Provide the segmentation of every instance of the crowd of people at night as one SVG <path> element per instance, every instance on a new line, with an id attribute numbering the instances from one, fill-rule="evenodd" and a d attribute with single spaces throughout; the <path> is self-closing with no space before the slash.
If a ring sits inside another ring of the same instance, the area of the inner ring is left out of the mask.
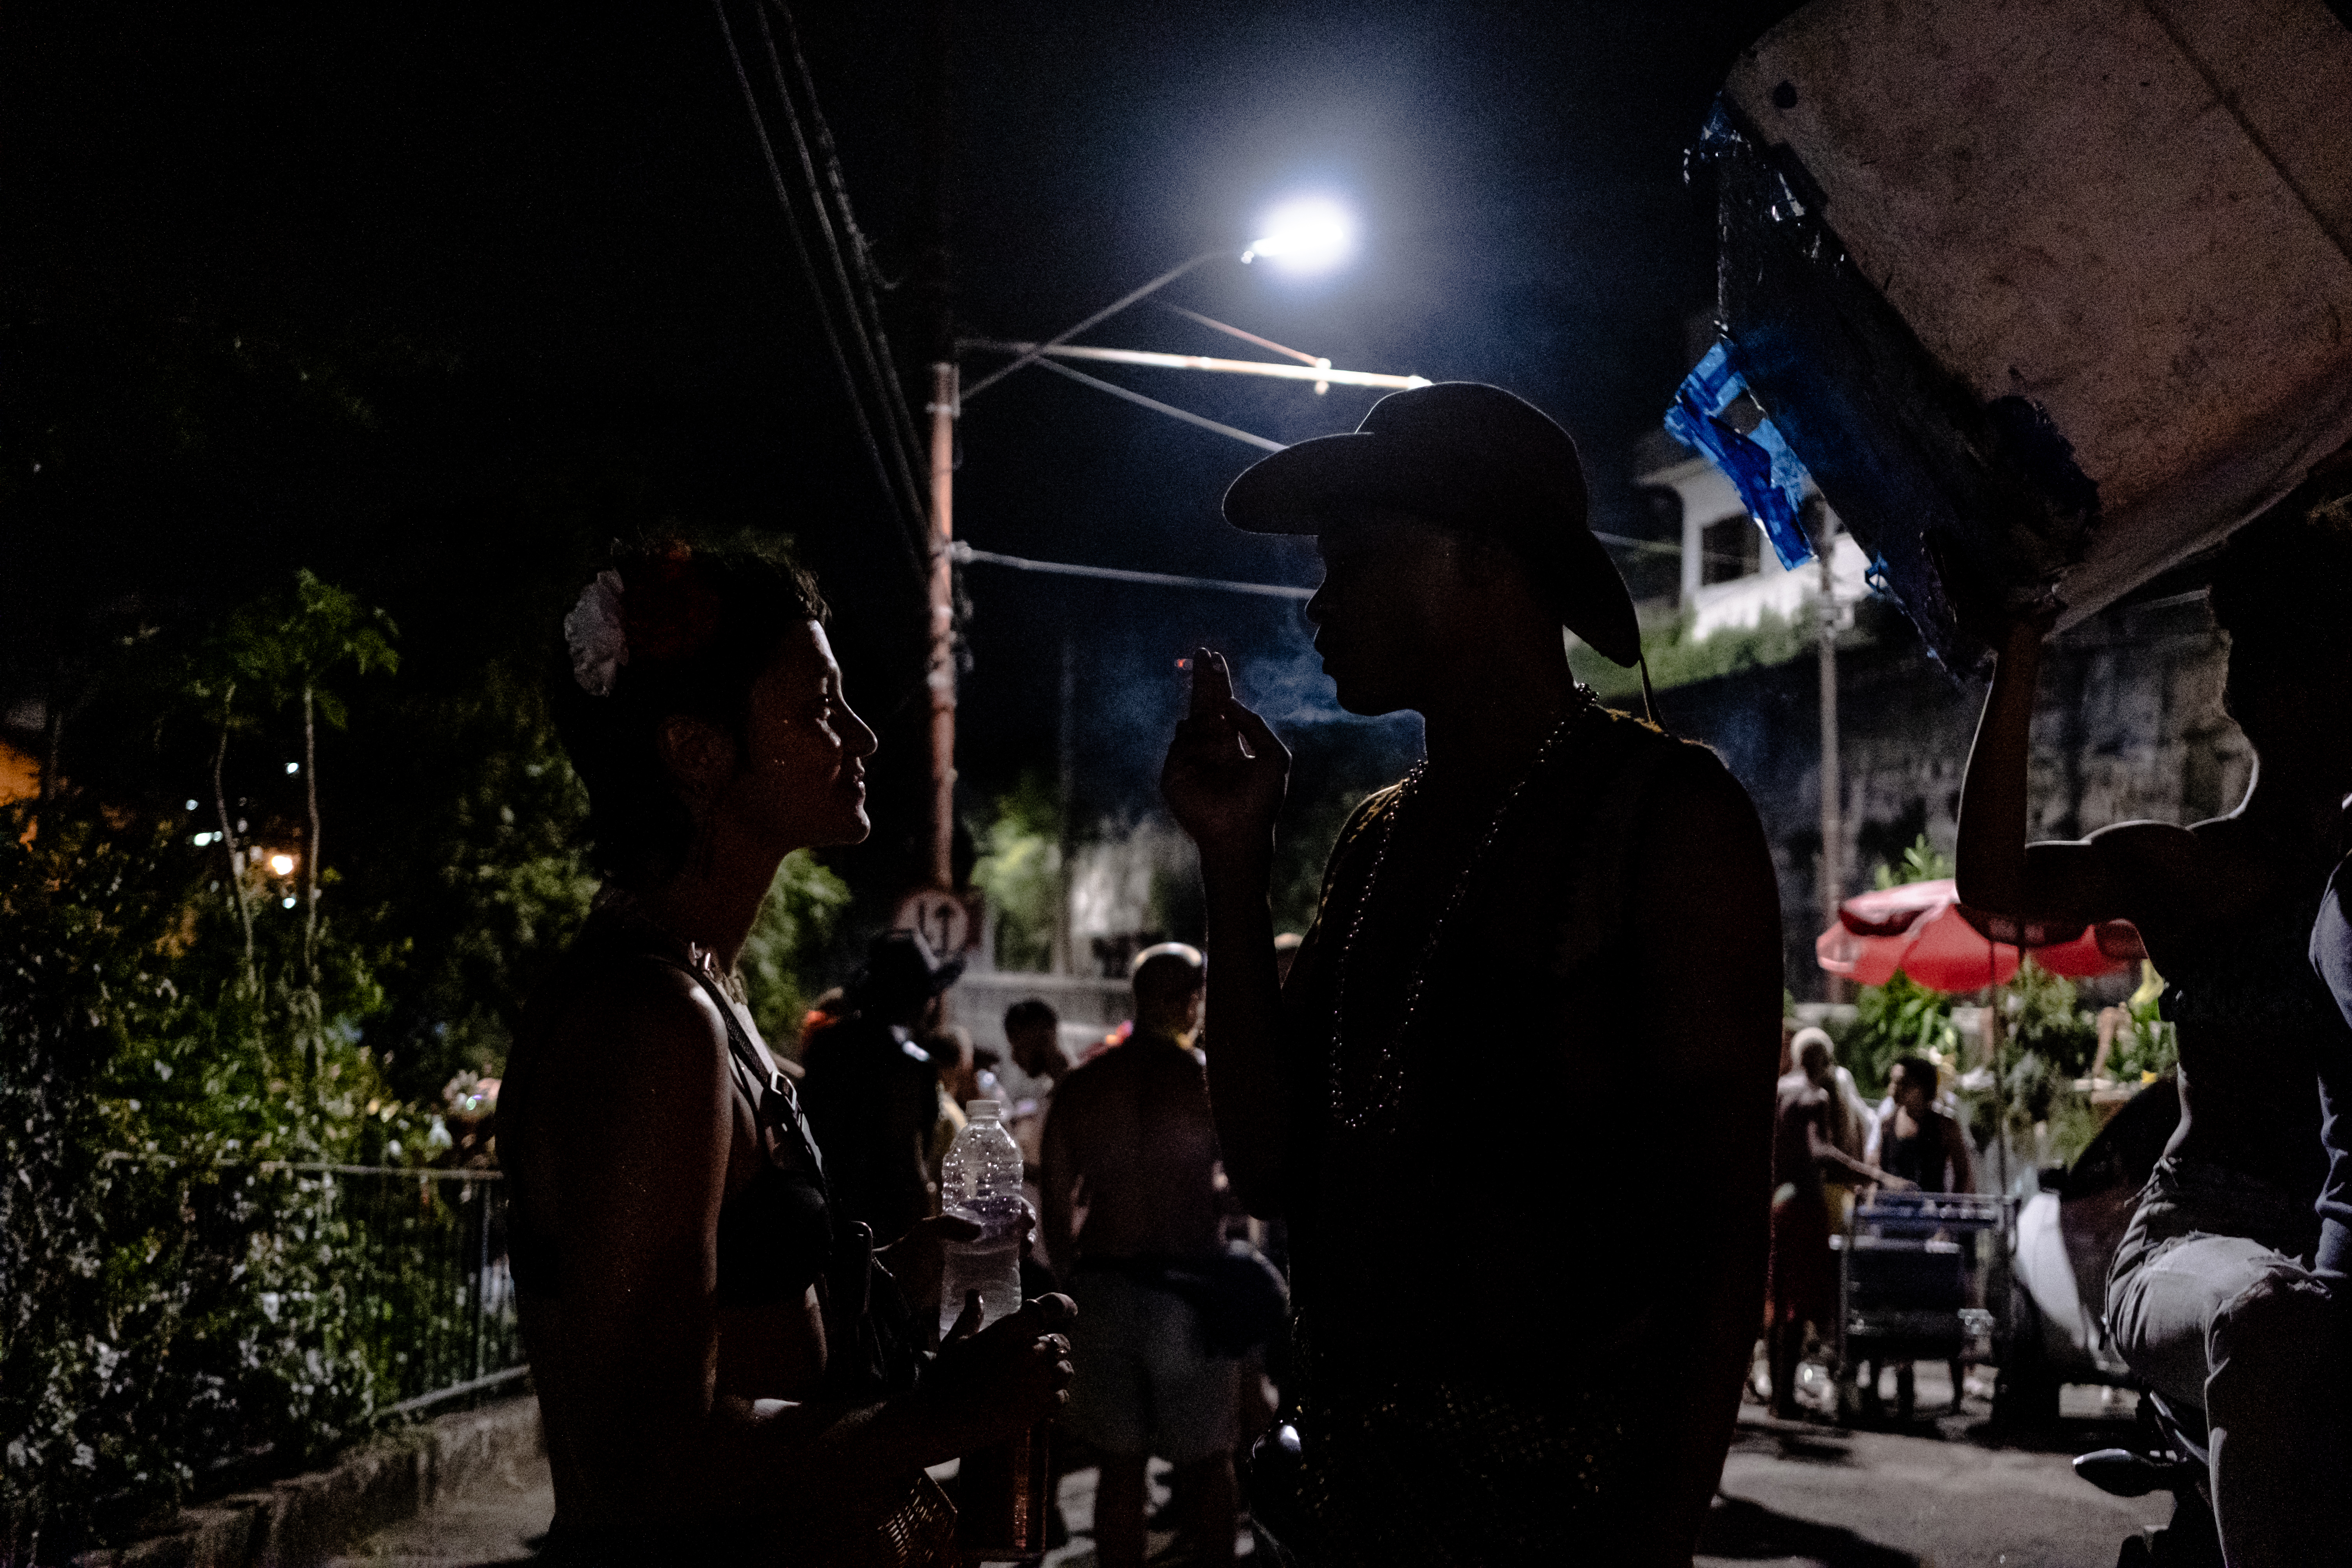
<path id="1" fill-rule="evenodd" d="M 1835 1318 L 1832 1237 L 1862 1192 L 1973 1192 L 1980 1173 L 1929 1058 L 1906 1056 L 1874 1108 L 1818 1030 L 1782 1033 L 1782 933 L 1773 859 L 1747 794 L 1710 751 L 1599 701 L 1570 672 L 1562 631 L 1628 668 L 1642 658 L 1633 599 L 1590 526 L 1577 448 L 1559 424 L 1499 388 L 1448 382 L 1386 397 L 1355 432 L 1292 446 L 1247 470 L 1224 498 L 1234 526 L 1313 538 L 1325 575 L 1306 612 L 1343 709 L 1423 717 L 1425 758 L 1347 817 L 1304 937 L 1277 937 L 1267 894 L 1291 756 L 1214 649 L 1201 648 L 1161 780 L 1168 809 L 1199 848 L 1206 949 L 1163 943 L 1134 963 L 1132 1029 L 1073 1062 L 1043 1001 L 1006 1015 L 1007 1064 L 942 1022 L 958 966 L 905 931 L 877 938 L 857 983 L 822 1000 L 791 1053 L 758 1037 L 734 966 L 783 856 L 864 838 L 871 731 L 850 708 L 814 583 L 782 560 L 661 542 L 619 549 L 565 624 L 573 672 L 558 719 L 589 795 L 604 891 L 565 966 L 537 995 L 502 1085 L 500 1147 L 513 1186 L 512 1256 L 555 1483 L 552 1561 L 959 1562 L 955 1507 L 929 1469 L 1049 1421 L 1065 1463 L 1098 1466 L 1095 1544 L 1106 1568 L 1143 1563 L 1150 1458 L 1174 1466 L 1168 1516 L 1206 1561 L 1229 1561 L 1244 1509 L 1297 1563 L 1687 1563 L 1722 1469 L 1764 1311 L 1773 1398 L 1789 1415 L 1804 1331 Z M 2180 1122 L 2114 1259 L 2105 1308 L 2116 1345 L 2145 1382 L 2206 1424 L 2216 1510 L 2232 1564 L 2317 1563 L 2345 1539 L 2340 1373 L 2352 1158 L 2336 1097 L 2352 1092 L 2352 877 L 2336 877 L 2352 753 L 2330 706 L 2352 675 L 2352 528 L 2344 461 L 2237 537 L 2215 571 L 2213 613 L 2233 639 L 2227 707 L 2260 753 L 2257 783 L 2237 812 L 2189 828 L 2130 823 L 2072 843 L 2030 843 L 2025 770 L 2042 616 L 2007 630 L 1961 805 L 1958 879 L 1975 915 L 2023 942 L 2127 920 L 2165 976 L 2180 1044 Z M 1000 1070 L 1031 1090 L 1013 1116 L 1035 1215 L 1017 1311 L 935 1334 L 943 1255 L 976 1228 L 939 1205 L 940 1161 L 965 1101 L 997 1099 Z M 1645 1119 L 1577 1110 L 1644 1100 L 1676 1108 L 1671 1159 Z"/>

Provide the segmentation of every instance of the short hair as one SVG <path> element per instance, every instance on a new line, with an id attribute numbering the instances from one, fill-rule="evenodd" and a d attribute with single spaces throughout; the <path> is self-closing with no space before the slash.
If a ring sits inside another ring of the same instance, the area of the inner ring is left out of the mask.
<path id="1" fill-rule="evenodd" d="M 1148 994 L 1156 997 L 1181 996 L 1200 989 L 1203 982 L 1204 958 L 1199 950 L 1182 942 L 1165 942 L 1148 948 L 1137 955 L 1130 967 L 1130 981 L 1139 1003 Z"/>
<path id="2" fill-rule="evenodd" d="M 675 715 L 700 719 L 724 728 L 745 748 L 751 688 L 793 628 L 828 616 L 814 579 L 782 552 L 703 550 L 669 539 L 614 547 L 611 570 L 618 575 L 627 653 L 606 695 L 593 695 L 574 678 L 568 656 L 553 683 L 555 721 L 561 741 L 590 795 L 590 859 L 599 871 L 623 887 L 643 887 L 676 870 L 692 836 L 692 822 L 659 751 L 659 726 Z"/>
<path id="3" fill-rule="evenodd" d="M 1058 1029 L 1058 1015 L 1051 1005 L 1043 999 L 1033 997 L 1017 1002 L 1008 1008 L 1003 1018 L 1003 1026 L 1008 1036 L 1019 1029 L 1033 1027 Z"/>
<path id="4" fill-rule="evenodd" d="M 1924 1085 L 1931 1105 L 1938 1094 L 1940 1082 L 1940 1070 L 1933 1062 L 1922 1057 L 1914 1055 L 1898 1058 L 1891 1066 L 1889 1086 L 1891 1094 L 1894 1086 L 1893 1072 L 1901 1071 L 1904 1083 Z"/>

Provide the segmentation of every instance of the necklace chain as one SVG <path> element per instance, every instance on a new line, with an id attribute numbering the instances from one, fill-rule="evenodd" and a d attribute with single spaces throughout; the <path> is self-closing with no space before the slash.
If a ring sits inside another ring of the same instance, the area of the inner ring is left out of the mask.
<path id="1" fill-rule="evenodd" d="M 1501 834 L 1513 808 L 1559 746 L 1599 704 L 1590 689 L 1580 685 L 1572 708 L 1543 742 L 1525 771 L 1496 809 L 1482 839 L 1464 864 L 1408 974 L 1402 1009 L 1397 1026 L 1374 1057 L 1365 1095 L 1350 1107 L 1344 1043 L 1349 966 L 1403 812 L 1418 790 L 1428 766 L 1425 756 L 1409 771 L 1387 816 L 1381 839 L 1337 960 L 1329 1039 L 1331 1110 L 1335 1119 L 1350 1131 L 1394 1126 L 1403 1087 L 1405 1040 L 1413 1025 L 1431 964 L 1451 919 L 1464 900 L 1474 878 Z"/>

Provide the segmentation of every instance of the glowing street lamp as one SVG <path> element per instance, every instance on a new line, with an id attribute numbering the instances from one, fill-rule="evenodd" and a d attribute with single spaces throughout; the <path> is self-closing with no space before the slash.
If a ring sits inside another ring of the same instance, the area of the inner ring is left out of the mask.
<path id="1" fill-rule="evenodd" d="M 1324 271 L 1345 258 L 1353 247 L 1353 225 L 1344 207 L 1327 197 L 1305 197 L 1281 204 L 1270 215 L 1265 237 L 1253 242 L 1237 258 L 1246 265 L 1262 257 L 1294 273 Z M 961 403 L 1064 345 L 1079 333 L 1125 310 L 1209 262 L 1234 255 L 1228 247 L 1220 247 L 1190 258 L 1045 342 L 1032 346 L 1003 366 L 958 391 L 953 399 L 940 399 L 959 414 Z M 935 420 L 950 417 L 934 405 Z"/>
<path id="2" fill-rule="evenodd" d="M 1285 271 L 1305 274 L 1325 271 L 1345 260 L 1353 249 L 1353 224 L 1348 212 L 1336 202 L 1325 197 L 1302 197 L 1281 205 L 1269 216 L 1265 237 L 1254 242 L 1239 258 L 1245 265 L 1264 257 Z"/>
<path id="3" fill-rule="evenodd" d="M 291 855 L 282 852 L 270 854 L 268 860 L 268 867 L 273 873 L 281 878 L 290 876 L 295 868 L 297 860 Z"/>

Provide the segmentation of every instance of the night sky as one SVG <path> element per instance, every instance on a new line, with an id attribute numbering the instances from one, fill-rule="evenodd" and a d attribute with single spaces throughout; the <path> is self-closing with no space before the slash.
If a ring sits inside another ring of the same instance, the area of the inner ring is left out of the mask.
<path id="1" fill-rule="evenodd" d="M 0 161 L 10 198 L 0 305 L 0 715 L 21 721 L 65 647 L 102 612 L 201 617 L 306 563 L 395 608 L 424 678 L 553 619 L 604 537 L 658 522 L 790 531 L 835 595 L 852 690 L 887 723 L 881 802 L 896 809 L 921 767 L 911 695 L 920 651 L 914 579 L 845 417 L 709 5 L 195 8 L 91 4 L 15 5 L 0 24 Z M 1337 196 L 1359 217 L 1354 259 L 1314 280 L 1213 262 L 1162 296 L 1350 368 L 1498 382 L 1561 417 L 1583 444 L 1602 529 L 1643 532 L 1628 460 L 1685 367 L 1682 319 L 1712 299 L 1711 216 L 1680 162 L 1734 53 L 1786 6 L 1147 4 L 966 5 L 956 58 L 955 252 L 961 327 L 974 337 L 1046 336 L 1199 251 L 1244 245 L 1275 201 L 1303 191 Z M 1014 574 L 972 565 L 962 761 L 971 807 L 1052 756 L 1061 643 L 1078 639 L 1087 812 L 1141 809 L 1179 692 L 1174 657 L 1204 637 L 1242 656 L 1244 688 L 1294 727 L 1335 719 L 1290 603 Z M 1253 450 L 1030 369 L 972 401 L 963 424 L 957 531 L 980 547 L 1033 557 L 1302 584 L 1315 580 L 1311 549 L 1225 528 L 1216 500 Z M 917 5 L 796 8 L 859 215 L 887 277 L 908 276 L 917 258 L 922 101 Z M 1279 441 L 1352 427 L 1374 395 L 1114 366 L 1105 377 Z M 1085 335 L 1094 343 L 1255 357 L 1257 353 L 1147 303 Z M 902 369 L 924 358 L 909 289 L 885 304 Z M 1402 757 L 1413 737 L 1390 725 L 1373 749 Z"/>

